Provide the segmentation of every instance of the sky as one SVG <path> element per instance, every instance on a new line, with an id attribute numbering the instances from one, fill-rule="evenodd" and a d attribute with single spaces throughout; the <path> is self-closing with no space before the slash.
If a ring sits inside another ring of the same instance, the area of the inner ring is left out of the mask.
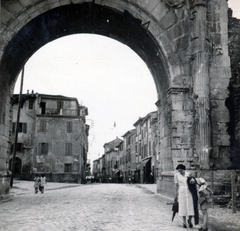
<path id="1" fill-rule="evenodd" d="M 41 94 L 63 95 L 77 98 L 80 104 L 87 107 L 89 114 L 86 118 L 86 123 L 90 125 L 88 160 L 92 161 L 102 156 L 104 152 L 103 145 L 113 140 L 117 137 L 121 138 L 128 131 L 134 128 L 133 124 L 137 121 L 139 117 L 144 117 L 150 112 L 157 110 L 155 104 L 157 100 L 157 91 L 152 77 L 146 65 L 136 53 L 127 46 L 115 40 L 103 36 L 88 34 L 78 34 L 64 37 L 53 41 L 40 48 L 28 61 L 25 66 L 23 93 L 33 90 Z M 233 17 L 240 18 L 240 7 L 239 0 L 229 0 L 228 3 L 233 10 Z M 20 89 L 20 78 L 19 76 L 15 86 L 14 93 L 18 94 Z"/>

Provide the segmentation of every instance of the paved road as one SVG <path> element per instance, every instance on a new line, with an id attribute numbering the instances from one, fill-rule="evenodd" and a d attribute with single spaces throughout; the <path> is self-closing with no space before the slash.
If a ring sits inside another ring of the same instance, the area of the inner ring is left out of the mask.
<path id="1" fill-rule="evenodd" d="M 172 216 L 171 205 L 167 204 L 166 198 L 157 195 L 150 191 L 137 185 L 117 184 L 101 184 L 73 185 L 77 187 L 65 187 L 59 188 L 47 186 L 44 194 L 34 194 L 34 190 L 32 187 L 33 182 L 30 182 L 30 187 L 18 192 L 11 201 L 0 204 L 0 230 L 8 231 L 12 230 L 19 231 L 63 230 L 98 231 L 102 230 L 111 231 L 119 230 L 124 231 L 138 231 L 142 230 L 149 231 L 175 231 L 187 230 L 181 227 L 181 222 L 178 217 L 172 222 L 171 219 Z M 196 231 L 200 226 L 188 230 Z"/>

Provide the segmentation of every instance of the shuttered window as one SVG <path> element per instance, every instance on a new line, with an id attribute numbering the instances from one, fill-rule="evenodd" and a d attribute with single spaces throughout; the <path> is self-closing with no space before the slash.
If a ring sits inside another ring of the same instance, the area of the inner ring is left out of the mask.
<path id="1" fill-rule="evenodd" d="M 39 154 L 48 154 L 48 143 L 39 143 Z"/>
<path id="2" fill-rule="evenodd" d="M 65 155 L 72 155 L 72 143 L 66 143 L 66 148 Z"/>
<path id="3" fill-rule="evenodd" d="M 27 123 L 19 123 L 18 128 L 18 132 L 21 133 L 27 133 Z M 14 133 L 16 128 L 16 124 L 14 121 L 12 128 L 12 132 Z"/>
<path id="4" fill-rule="evenodd" d="M 63 109 L 63 101 L 57 101 L 57 108 L 58 110 Z"/>
<path id="5" fill-rule="evenodd" d="M 44 120 L 40 120 L 39 131 L 42 132 L 46 132 L 47 128 L 47 122 Z"/>
<path id="6" fill-rule="evenodd" d="M 71 133 L 73 129 L 73 125 L 72 121 L 67 121 L 67 133 Z"/>
<path id="7" fill-rule="evenodd" d="M 30 100 L 29 103 L 29 110 L 32 110 L 33 109 L 33 105 L 34 101 L 32 100 Z"/>

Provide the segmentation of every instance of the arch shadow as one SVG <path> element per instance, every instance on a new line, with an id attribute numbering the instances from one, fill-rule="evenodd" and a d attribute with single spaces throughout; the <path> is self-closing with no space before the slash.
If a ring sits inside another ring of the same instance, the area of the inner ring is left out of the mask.
<path id="1" fill-rule="evenodd" d="M 32 55 L 40 48 L 49 42 L 64 36 L 81 33 L 89 33 L 101 35 L 109 37 L 127 45 L 139 55 L 148 67 L 154 79 L 158 96 L 159 98 L 163 97 L 169 85 L 167 76 L 164 65 L 164 59 L 159 45 L 155 39 L 147 29 L 142 25 L 141 20 L 135 18 L 127 11 L 122 12 L 98 5 L 90 3 L 84 3 L 82 4 L 73 4 L 55 8 L 44 13 L 35 18 L 25 25 L 13 38 L 9 43 L 4 52 L 1 62 L 1 76 L 7 76 L 9 86 L 14 84 L 19 73 L 23 66 Z"/>

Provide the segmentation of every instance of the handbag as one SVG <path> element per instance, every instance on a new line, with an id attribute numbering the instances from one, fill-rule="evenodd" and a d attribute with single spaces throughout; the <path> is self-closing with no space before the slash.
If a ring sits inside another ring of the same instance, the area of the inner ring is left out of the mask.
<path id="1" fill-rule="evenodd" d="M 178 211 L 178 206 L 179 208 L 178 203 L 178 202 L 179 201 L 175 200 L 172 207 L 172 211 L 177 213 Z"/>

